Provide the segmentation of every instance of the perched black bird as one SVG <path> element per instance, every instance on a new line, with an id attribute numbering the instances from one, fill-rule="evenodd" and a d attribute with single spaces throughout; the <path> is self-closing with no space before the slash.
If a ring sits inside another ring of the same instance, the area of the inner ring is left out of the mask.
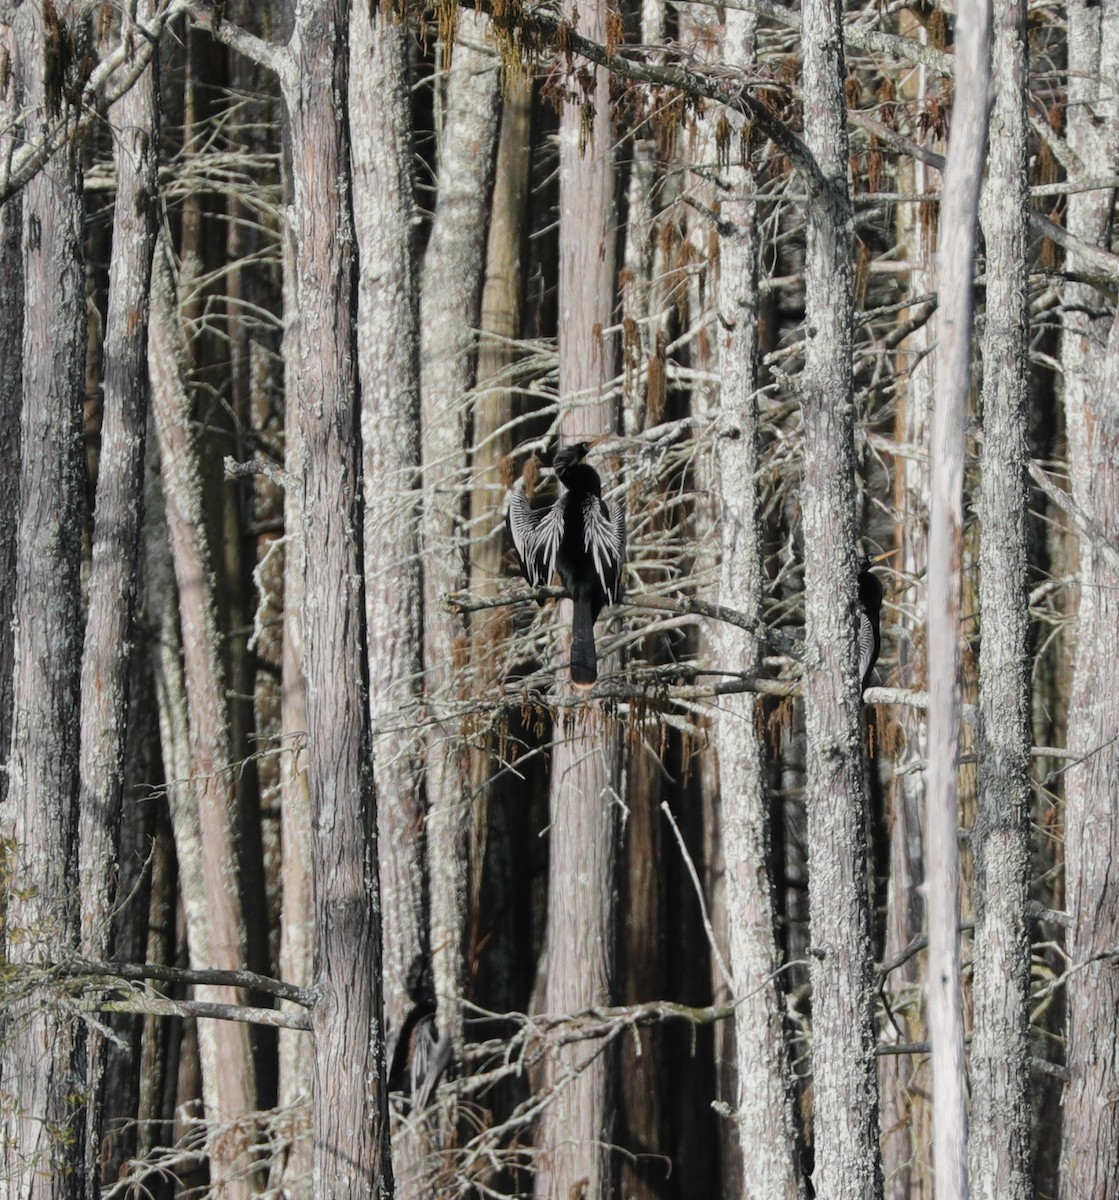
<path id="1" fill-rule="evenodd" d="M 620 501 L 611 508 L 601 498 L 601 481 L 597 472 L 583 461 L 590 447 L 583 442 L 558 450 L 553 461 L 556 476 L 565 490 L 552 505 L 534 508 L 525 493 L 523 479 L 518 479 L 509 496 L 506 519 L 525 579 L 534 587 L 546 587 L 557 572 L 574 605 L 571 663 L 571 681 L 579 687 L 591 687 L 598 676 L 592 627 L 604 605 L 621 600 L 625 552 L 625 511 Z"/>
<path id="2" fill-rule="evenodd" d="M 893 555 L 894 551 L 875 557 L 865 557 L 861 562 L 858 577 L 859 624 L 858 635 L 859 668 L 861 688 L 865 689 L 868 685 L 871 671 L 879 655 L 881 646 L 880 629 L 880 616 L 884 593 L 882 584 L 872 571 L 874 565 Z"/>

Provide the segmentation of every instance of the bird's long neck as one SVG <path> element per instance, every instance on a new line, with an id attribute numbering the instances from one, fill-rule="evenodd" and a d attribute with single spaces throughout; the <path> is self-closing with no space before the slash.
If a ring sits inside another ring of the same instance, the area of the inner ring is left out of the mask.
<path id="1" fill-rule="evenodd" d="M 558 477 L 562 485 L 577 496 L 592 495 L 601 497 L 601 481 L 597 472 L 592 468 L 584 463 L 575 463 L 557 472 Z"/>

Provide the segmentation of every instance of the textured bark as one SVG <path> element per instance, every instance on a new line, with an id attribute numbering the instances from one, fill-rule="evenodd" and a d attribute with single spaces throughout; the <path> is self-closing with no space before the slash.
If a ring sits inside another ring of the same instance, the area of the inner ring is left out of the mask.
<path id="1" fill-rule="evenodd" d="M 978 755 L 979 809 L 973 843 L 977 861 L 973 1035 L 970 1066 L 971 1097 L 970 1172 L 972 1193 L 984 1200 L 1026 1200 L 1030 1195 L 1029 1010 L 1030 951 L 1026 915 L 1030 864 L 1029 835 L 1030 744 L 1025 459 L 1028 386 L 1028 190 L 1026 9 L 1021 0 L 997 0 L 991 72 L 997 86 L 991 120 L 988 172 L 983 194 L 982 221 L 986 247 L 986 310 L 983 399 L 981 610 Z"/>
<path id="2" fill-rule="evenodd" d="M 1119 1071 L 1116 1020 L 1119 1009 L 1119 972 L 1108 958 L 1119 944 L 1119 911 L 1114 864 L 1119 856 L 1119 760 L 1115 752 L 1115 698 L 1119 693 L 1119 579 L 1091 535 L 1080 536 L 1080 587 L 1075 674 L 1068 718 L 1067 746 L 1074 757 L 1066 772 L 1065 836 L 1067 909 L 1073 922 L 1069 937 L 1067 1081 L 1063 1108 L 1060 1197 L 1112 1200 L 1119 1196 Z M 1073 496 L 1113 547 L 1119 542 L 1119 323 L 1100 316 L 1101 294 L 1075 283 L 1067 288 L 1062 360 Z M 1119 154 L 1119 121 L 1113 81 L 1119 77 L 1119 4 L 1112 0 L 1099 5 L 1075 0 L 1069 6 L 1069 142 L 1087 175 L 1113 168 Z M 1112 229 L 1113 193 L 1087 192 L 1069 197 L 1068 230 L 1089 245 L 1106 244 Z M 1067 266 L 1074 273 L 1081 268 L 1080 255 L 1070 254 Z"/>
<path id="3" fill-rule="evenodd" d="M 290 58 L 283 61 L 281 81 L 290 120 L 294 198 L 291 215 L 294 238 L 299 367 L 287 388 L 301 425 L 305 572 L 304 625 L 314 886 L 315 1059 L 313 1077 L 314 1195 L 325 1198 L 391 1194 L 381 984 L 381 927 L 377 872 L 376 804 L 371 768 L 368 711 L 357 664 L 364 661 L 364 603 L 358 526 L 360 432 L 352 338 L 354 312 L 349 144 L 344 114 L 347 101 L 349 4 L 344 0 L 305 0 L 296 6 Z"/>
<path id="4" fill-rule="evenodd" d="M 0 278 L 5 281 L 0 293 L 0 579 L 15 579 L 20 460 L 20 419 L 24 298 L 21 246 L 22 200 L 17 196 L 0 206 Z M 13 26 L 0 23 L 0 56 L 8 65 L 8 78 L 0 90 L 0 162 L 7 162 L 14 150 L 20 101 L 20 71 L 17 38 Z M 14 638 L 11 619 L 14 588 L 0 588 L 0 755 L 7 756 L 12 718 L 11 698 Z M 0 805 L 8 792 L 8 773 L 0 771 Z"/>
<path id="5" fill-rule="evenodd" d="M 351 12 L 351 73 L 350 104 L 354 174 L 356 244 L 361 265 L 358 298 L 357 352 L 362 401 L 366 607 L 369 630 L 369 699 L 377 790 L 381 889 L 384 930 L 385 1007 L 389 1026 L 399 1029 L 410 1005 L 405 982 L 415 957 L 425 954 L 423 833 L 424 821 L 419 770 L 423 747 L 416 717 L 421 666 L 421 583 L 418 559 L 419 488 L 419 366 L 418 291 L 412 233 L 415 209 L 411 178 L 411 122 L 405 27 L 388 14 L 357 0 Z"/>
<path id="6" fill-rule="evenodd" d="M 77 906 L 72 883 L 77 851 L 78 703 L 82 637 L 79 572 L 82 555 L 82 413 L 85 343 L 85 275 L 82 248 L 82 177 L 76 155 L 32 179 L 23 196 L 23 396 L 19 444 L 36 448 L 22 458 L 17 509 L 16 570 L 10 580 L 13 641 L 11 745 L 6 748 L 7 793 L 0 814 L 0 831 L 5 845 L 5 951 L 7 967 L 26 977 L 29 962 L 59 962 L 72 952 L 77 939 Z M 46 990 L 33 985 L 5 1013 L 0 1032 L 0 1083 L 6 1094 L 0 1129 L 0 1170 L 13 1200 L 82 1194 L 83 1146 L 77 1024 Z M 34 137 L 64 100 L 52 86 L 48 60 L 52 32 L 33 5 L 14 13 L 29 136 Z M 55 19 L 74 25 L 72 6 L 60 5 Z"/>
<path id="7" fill-rule="evenodd" d="M 742 1161 L 742 1196 L 792 1200 L 803 1195 L 792 1103 L 791 1074 L 785 1045 L 783 999 L 774 975 L 779 964 L 775 940 L 769 838 L 769 811 L 762 752 L 755 719 L 755 697 L 746 693 L 722 699 L 717 726 L 729 960 L 734 985 L 737 1092 L 735 1107 Z M 758 317 L 756 204 L 735 197 L 755 191 L 754 173 L 744 165 L 731 164 L 725 169 L 720 208 L 723 232 L 719 252 L 718 304 L 720 399 L 717 442 L 720 507 L 716 524 L 720 542 L 719 602 L 754 620 L 762 616 L 762 539 L 758 516 L 759 437 L 756 370 Z M 715 627 L 719 668 L 755 674 L 760 656 L 756 638 L 737 626 L 722 621 Z M 755 18 L 750 13 L 727 11 L 724 54 L 736 66 L 748 71 L 755 58 Z"/>
<path id="8" fill-rule="evenodd" d="M 411 177 L 412 133 L 405 25 L 385 9 L 356 0 L 351 10 L 350 119 L 356 244 L 359 258 L 357 357 L 362 401 L 361 416 L 364 477 L 364 549 L 369 666 L 369 705 L 376 782 L 384 973 L 384 1008 L 388 1030 L 400 1030 L 412 1002 L 406 981 L 415 961 L 428 959 L 425 924 L 424 815 L 421 778 L 423 739 L 418 710 L 422 665 L 422 583 L 419 560 L 420 452 L 418 282 L 413 235 L 415 211 Z M 401 1122 L 393 1129 L 393 1170 L 397 1195 L 425 1200 L 433 1188 L 425 1164 L 425 1129 L 422 1122 Z"/>
<path id="9" fill-rule="evenodd" d="M 551 760 L 549 858 L 544 1009 L 551 1013 L 566 1013 L 607 1001 L 611 995 L 617 786 L 613 737 L 594 709 L 572 724 L 558 722 Z M 588 74 L 595 117 L 588 137 L 580 104 L 565 103 L 560 120 L 559 384 L 565 442 L 571 443 L 614 431 L 616 420 L 610 404 L 600 398 L 603 384 L 613 376 L 612 353 L 602 332 L 612 321 L 614 293 L 614 170 L 608 80 L 605 72 L 597 68 Z M 546 1085 L 556 1089 L 538 1127 L 535 1193 L 539 1200 L 567 1196 L 581 1184 L 588 1200 L 604 1199 L 610 1191 L 608 1063 L 600 1045 L 576 1044 L 559 1048 L 546 1065 Z M 590 37 L 605 40 L 606 4 L 598 0 L 579 12 L 580 30 Z M 553 646 L 558 665 L 567 661 L 572 607 L 567 601 L 558 606 L 559 642 Z"/>
<path id="10" fill-rule="evenodd" d="M 498 130 L 498 62 L 484 41 L 489 19 L 465 8 L 459 15 L 459 41 L 454 50 L 446 93 L 446 116 L 439 137 L 436 208 L 424 263 L 421 294 L 424 623 L 424 687 L 431 720 L 427 741 L 426 785 L 428 802 L 427 845 L 430 888 L 430 940 L 440 1031 L 450 1036 L 461 1053 L 467 850 L 470 808 L 466 793 L 466 759 L 458 722 L 445 716 L 445 707 L 457 699 L 453 669 L 464 658 L 465 623 L 446 610 L 441 598 L 465 583 L 460 466 L 465 444 L 466 398 L 474 378 L 476 340 L 484 275 L 486 223 Z"/>
<path id="11" fill-rule="evenodd" d="M 17 509 L 16 571 L 4 587 L 11 590 L 11 619 L 14 632 L 11 741 L 6 756 L 8 790 L 0 816 L 4 852 L 5 964 L 19 978 L 32 976 L 28 962 L 59 962 L 74 950 L 77 938 L 76 883 L 76 809 L 79 747 L 78 728 L 81 640 L 80 581 L 82 510 L 82 412 L 86 317 L 82 225 L 82 182 L 78 160 L 71 155 L 29 182 L 23 197 L 23 262 L 24 304 L 21 445 L 35 450 L 22 456 Z M 32 979 L 26 991 L 6 1008 L 0 1034 L 0 1083 L 5 1094 L 0 1127 L 0 1173 L 13 1200 L 67 1196 L 82 1186 L 83 1153 L 79 1030 L 73 1017 Z M 33 138 L 65 101 L 49 68 L 58 28 L 80 33 L 73 7 L 59 4 L 54 29 L 32 5 L 13 14 L 23 74 L 27 135 Z"/>
<path id="12" fill-rule="evenodd" d="M 172 775 L 173 780 L 189 779 L 184 800 L 197 811 L 197 902 L 187 913 L 192 965 L 238 970 L 243 965 L 245 933 L 242 919 L 233 808 L 234 792 L 229 752 L 229 724 L 208 548 L 206 544 L 198 453 L 191 428 L 190 397 L 184 382 L 185 348 L 167 255 L 161 244 L 152 267 L 150 349 L 152 408 L 159 453 L 168 534 L 178 599 L 183 657 L 182 676 L 188 719 L 189 759 L 185 776 Z M 257 1106 L 248 1025 L 216 1020 L 201 1024 L 199 1041 L 209 1043 L 210 1079 L 206 1096 L 207 1116 L 224 1127 L 211 1146 L 215 1184 L 231 1197 L 250 1194 L 244 1147 L 251 1130 L 246 1121 Z M 233 989 L 213 988 L 201 998 L 234 1004 L 239 997 Z M 180 865 L 196 846 L 177 845 Z"/>
<path id="13" fill-rule="evenodd" d="M 962 998 L 960 991 L 958 797 L 962 692 L 962 654 L 963 468 L 972 358 L 974 253 L 988 118 L 990 4 L 983 0 L 960 11 L 956 32 L 956 75 L 949 153 L 944 179 L 938 269 L 940 284 L 938 315 L 937 384 L 931 431 L 931 488 L 928 569 L 928 656 L 929 696 L 925 820 L 927 847 L 925 878 L 929 950 L 927 997 L 933 1060 L 934 1116 L 934 1164 L 937 1196 L 963 1198 L 968 1195 L 966 1078 Z"/>
<path id="14" fill-rule="evenodd" d="M 855 635 L 855 515 L 852 380 L 852 218 L 847 186 L 848 159 L 840 7 L 834 0 L 808 0 L 803 7 L 805 140 L 819 165 L 822 181 L 810 194 L 805 271 L 805 363 L 802 379 L 805 461 L 804 495 L 807 776 L 807 814 L 811 948 L 815 1194 L 839 1200 L 874 1197 L 881 1192 L 872 998 L 872 947 L 866 864 L 867 844 Z"/>
<path id="15" fill-rule="evenodd" d="M 281 671 L 281 842 L 283 853 L 281 867 L 282 910 L 280 924 L 279 978 L 303 986 L 311 986 L 313 969 L 313 877 L 311 869 L 312 834 L 307 761 L 308 721 L 303 639 L 304 545 L 296 535 L 285 545 L 284 576 L 284 620 Z M 281 1183 L 289 1200 L 312 1200 L 311 1084 L 314 1044 L 302 1031 L 280 1030 L 278 1037 L 278 1103 L 289 1112 L 288 1152 L 283 1162 Z M 302 460 L 301 424 L 291 406 L 285 414 L 285 468 L 294 478 Z M 285 311 L 295 311 L 294 250 L 289 229 L 282 242 Z M 285 496 L 285 528 L 297 531 L 302 529 L 301 496 L 298 488 L 289 488 Z M 287 322 L 284 330 L 283 355 L 287 371 L 297 370 L 298 341 L 294 322 Z"/>
<path id="16" fill-rule="evenodd" d="M 157 175 L 157 63 L 153 63 L 138 82 L 110 111 L 110 122 L 116 131 L 115 158 L 117 173 L 108 304 L 103 351 L 103 418 L 88 593 L 88 610 L 82 671 L 79 815 L 79 859 L 82 954 L 93 960 L 107 959 L 111 951 L 111 913 L 116 902 L 126 729 L 130 694 L 148 404 L 147 336 L 148 296 L 154 240 Z M 87 1177 L 94 1195 L 99 1184 L 102 1122 L 100 1090 L 106 1046 L 98 1030 L 89 1034 L 90 1105 L 87 1120 Z M 148 0 L 136 12 L 141 21 L 150 18 L 154 5 Z M 129 38 L 133 21 L 125 14 L 121 36 Z"/>

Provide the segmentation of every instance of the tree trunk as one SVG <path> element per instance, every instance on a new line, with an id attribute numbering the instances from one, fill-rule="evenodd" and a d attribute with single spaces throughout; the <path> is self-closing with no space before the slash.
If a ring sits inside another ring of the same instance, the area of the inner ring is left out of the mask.
<path id="1" fill-rule="evenodd" d="M 191 426 L 190 399 L 184 380 L 186 352 L 165 244 L 159 245 L 152 270 L 149 348 L 154 425 L 158 442 L 168 536 L 178 595 L 189 756 L 186 775 L 168 774 L 172 780 L 190 779 L 183 799 L 197 811 L 196 823 L 189 821 L 191 845 L 176 843 L 181 873 L 194 875 L 194 903 L 186 905 L 192 966 L 240 969 L 244 961 L 244 930 L 241 912 L 225 687 L 203 519 L 201 475 Z M 207 1060 L 204 1076 L 207 1117 L 220 1126 L 210 1149 L 216 1186 L 232 1197 L 251 1194 L 245 1146 L 251 1137 L 249 1118 L 257 1106 L 248 1025 L 218 1021 L 202 1023 L 198 1034 Z M 200 998 L 236 1004 L 239 994 L 230 988 L 199 988 Z M 195 850 L 199 861 L 187 862 Z"/>
<path id="2" fill-rule="evenodd" d="M 979 811 L 973 843 L 977 862 L 973 1034 L 970 1069 L 972 1108 L 970 1171 L 973 1194 L 985 1200 L 1026 1200 L 1030 1195 L 1029 1009 L 1030 950 L 1026 914 L 1030 865 L 1029 832 L 1030 756 L 1025 459 L 1029 358 L 1028 266 L 1028 164 L 1026 8 L 1020 0 L 997 0 L 992 72 L 997 87 L 991 120 L 990 149 L 982 212 L 987 268 L 983 403 L 981 610 L 979 757 Z"/>
<path id="3" fill-rule="evenodd" d="M 1119 578 L 1100 547 L 1099 538 L 1119 544 L 1119 320 L 1091 316 L 1101 308 L 1101 294 L 1087 285 L 1069 283 L 1065 295 L 1065 333 L 1062 351 L 1069 458 L 1074 497 L 1099 532 L 1081 532 L 1079 607 L 1075 672 L 1068 718 L 1067 748 L 1074 757 L 1066 770 L 1065 839 L 1066 906 L 1073 924 L 1067 941 L 1068 1075 L 1063 1108 L 1060 1199 L 1115 1200 L 1119 1195 L 1119 1063 L 1115 1053 L 1119 979 L 1111 956 L 1119 942 L 1119 913 L 1114 866 L 1119 854 L 1119 764 L 1115 752 L 1115 698 L 1119 691 Z M 1119 77 L 1119 4 L 1075 0 L 1069 6 L 1069 143 L 1089 178 L 1112 169 L 1119 156 L 1119 119 L 1114 100 L 1114 80 Z M 1088 191 L 1069 196 L 1068 231 L 1090 246 L 1109 244 L 1114 199 L 1111 191 Z M 1081 269 L 1080 255 L 1072 253 L 1067 261 L 1070 272 Z"/>
<path id="4" fill-rule="evenodd" d="M 551 762 L 549 860 L 544 1009 L 556 1015 L 607 1002 L 611 996 L 617 768 L 611 731 L 592 703 L 585 720 L 557 721 Z M 581 104 L 566 102 L 560 117 L 559 385 L 564 439 L 569 443 L 613 432 L 617 422 L 611 404 L 602 398 L 604 384 L 613 377 L 613 356 L 604 330 L 610 325 L 614 309 L 615 224 L 613 143 L 607 73 L 588 68 L 594 117 L 589 131 Z M 581 1186 L 588 1200 L 601 1200 L 610 1194 L 608 1057 L 600 1044 L 575 1044 L 557 1048 L 546 1064 L 546 1087 L 557 1089 L 543 1113 L 536 1140 L 538 1154 L 535 1193 L 539 1200 L 557 1200 Z M 603 42 L 607 11 L 602 0 L 579 11 L 580 31 Z M 566 662 L 572 607 L 566 600 L 558 608 L 560 662 Z"/>
<path id="5" fill-rule="evenodd" d="M 805 461 L 804 497 L 807 773 L 807 814 L 811 948 L 815 1192 L 836 1200 L 869 1200 L 881 1192 L 874 1051 L 872 946 L 867 876 L 867 840 L 855 636 L 855 515 L 852 371 L 852 214 L 847 188 L 848 160 L 840 6 L 833 0 L 807 0 L 803 9 L 805 139 L 818 164 L 822 179 L 810 192 L 805 273 L 805 363 L 802 379 Z"/>
<path id="6" fill-rule="evenodd" d="M 20 464 L 20 410 L 22 391 L 22 348 L 24 309 L 23 267 L 21 250 L 22 198 L 17 195 L 0 206 L 0 278 L 6 282 L 0 292 L 0 579 L 15 580 L 16 549 Z M 8 64 L 8 76 L 0 91 L 0 163 L 7 163 L 15 149 L 21 100 L 21 76 L 16 33 L 11 25 L 0 25 L 0 58 Z M 7 756 L 12 720 L 12 682 L 14 637 L 12 623 L 13 587 L 0 588 L 0 754 Z M 8 793 L 8 773 L 0 770 L 0 806 Z"/>
<path id="7" fill-rule="evenodd" d="M 423 467 L 424 683 L 429 712 L 426 775 L 428 876 L 431 890 L 429 934 L 440 1030 L 461 1054 L 467 850 L 470 808 L 466 793 L 466 759 L 459 723 L 445 714 L 459 697 L 455 667 L 465 659 L 466 628 L 461 618 L 446 611 L 441 597 L 463 586 L 466 576 L 462 522 L 464 496 L 462 475 L 468 394 L 473 382 L 485 260 L 486 228 L 498 127 L 498 61 L 492 50 L 471 43 L 484 43 L 489 18 L 465 8 L 458 17 L 458 34 L 446 87 L 446 116 L 437 136 L 439 151 L 436 204 L 430 240 L 425 253 L 421 291 L 422 451 Z"/>
<path id="8" fill-rule="evenodd" d="M 301 425 L 305 572 L 304 626 L 314 887 L 314 978 L 317 995 L 312 1017 L 315 1045 L 313 1084 L 314 1193 L 318 1198 L 392 1195 L 385 1082 L 376 814 L 368 715 L 358 664 L 365 659 L 363 573 L 358 532 L 360 434 L 352 335 L 354 314 L 350 153 L 344 116 L 348 93 L 348 0 L 305 0 L 296 7 L 290 57 L 282 63 L 281 81 L 290 120 L 294 194 L 291 216 L 294 233 L 298 369 L 287 387 Z"/>
<path id="9" fill-rule="evenodd" d="M 138 83 L 110 109 L 110 122 L 117 131 L 114 156 L 117 170 L 108 305 L 103 352 L 103 418 L 89 584 L 85 650 L 82 665 L 79 818 L 79 858 L 82 955 L 101 961 L 111 955 L 111 913 L 115 905 L 126 738 L 132 667 L 148 404 L 147 333 L 148 299 L 155 232 L 155 200 L 157 189 L 157 59 L 153 59 Z M 106 1048 L 99 1030 L 89 1031 L 89 1110 L 87 1120 L 87 1180 L 91 1196 L 99 1192 L 102 1135 L 101 1104 L 113 1098 L 99 1095 Z M 155 3 L 145 0 L 136 14 L 142 22 L 151 18 Z M 122 17 L 121 39 L 135 36 L 131 17 Z"/>
<path id="10" fill-rule="evenodd" d="M 23 396 L 20 445 L 33 449 L 22 457 L 17 508 L 16 571 L 3 590 L 11 590 L 11 620 L 14 634 L 10 747 L 5 754 L 9 788 L 0 815 L 4 863 L 6 966 L 21 975 L 34 976 L 28 964 L 62 962 L 76 947 L 78 922 L 72 883 L 75 873 L 81 648 L 80 573 L 83 495 L 82 418 L 86 326 L 82 182 L 78 155 L 65 155 L 29 182 L 23 197 Z M 68 1196 L 81 1189 L 84 1159 L 78 1025 L 45 989 L 33 986 L 6 1011 L 0 1034 L 0 1081 L 6 1094 L 0 1128 L 0 1177 L 7 1179 L 11 1200 Z M 61 94 L 54 70 L 61 37 L 82 40 L 77 5 L 61 4 L 49 22 L 40 6 L 26 5 L 14 14 L 27 117 L 27 137 L 34 137 L 70 100 Z"/>
<path id="11" fill-rule="evenodd" d="M 792 1103 L 791 1076 L 785 1045 L 783 999 L 778 983 L 769 840 L 769 802 L 766 794 L 763 755 L 756 724 L 756 696 L 744 692 L 722 698 L 716 727 L 726 885 L 728 945 L 734 992 L 737 1095 L 734 1101 L 742 1161 L 742 1195 L 792 1200 L 803 1195 Z M 763 594 L 762 537 L 758 516 L 759 431 L 756 372 L 758 317 L 756 204 L 735 197 L 755 191 L 755 174 L 746 162 L 730 162 L 721 173 L 718 305 L 720 401 L 717 430 L 718 478 L 721 509 L 716 525 L 721 551 L 719 602 L 754 620 L 761 617 Z M 715 636 L 718 668 L 756 675 L 760 656 L 757 638 L 735 625 L 719 621 Z M 755 59 L 756 18 L 749 13 L 727 10 L 724 54 L 729 63 L 748 71 Z"/>
<path id="12" fill-rule="evenodd" d="M 938 256 L 939 292 L 936 402 L 933 411 L 930 454 L 932 465 L 928 573 L 929 744 L 925 815 L 927 850 L 925 878 L 929 949 L 927 996 L 933 1059 L 934 1119 L 934 1165 L 937 1196 L 962 1200 L 968 1195 L 966 1082 L 962 998 L 960 991 L 958 797 L 962 671 L 963 468 L 972 357 L 974 248 L 987 132 L 987 91 L 990 80 L 989 46 L 990 5 L 985 0 L 960 11 L 956 32 L 956 73 L 950 144 L 941 209 L 942 236 Z"/>
<path id="13" fill-rule="evenodd" d="M 408 987 L 409 972 L 429 957 L 425 923 L 425 816 L 422 793 L 423 727 L 418 718 L 422 663 L 422 583 L 419 558 L 420 458 L 418 275 L 413 234 L 415 213 L 411 172 L 412 136 L 406 26 L 386 10 L 356 0 L 351 9 L 350 118 L 356 244 L 359 258 L 357 349 L 360 384 L 364 487 L 364 545 L 368 634 L 369 703 L 377 797 L 386 1030 L 399 1032 L 414 1001 Z M 399 1197 L 430 1196 L 424 1122 L 400 1122 L 393 1129 L 393 1172 Z"/>
<path id="14" fill-rule="evenodd" d="M 418 559 L 419 487 L 419 360 L 418 297 L 413 236 L 414 210 L 411 175 L 411 122 L 405 26 L 359 0 L 351 10 L 351 77 L 350 102 L 355 193 L 355 232 L 360 264 L 357 341 L 362 407 L 367 621 L 369 625 L 370 710 L 378 799 L 378 828 L 384 932 L 385 1005 L 389 1027 L 399 1029 L 410 1006 L 405 980 L 417 956 L 425 956 L 423 831 L 424 823 L 419 766 L 423 750 L 416 717 L 421 663 L 421 583 Z"/>

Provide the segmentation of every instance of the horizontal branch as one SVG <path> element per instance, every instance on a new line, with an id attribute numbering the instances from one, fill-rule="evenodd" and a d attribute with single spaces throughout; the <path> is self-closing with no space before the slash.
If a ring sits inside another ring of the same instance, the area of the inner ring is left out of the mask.
<path id="1" fill-rule="evenodd" d="M 222 986 L 244 989 L 277 997 L 310 1008 L 314 1002 L 314 995 L 311 990 L 245 970 L 189 969 L 162 964 L 130 963 L 108 963 L 77 959 L 72 959 L 62 964 L 41 967 L 44 973 L 73 977 L 91 976 L 132 981 L 147 980 L 180 984 L 185 986 L 200 985 Z"/>
<path id="2" fill-rule="evenodd" d="M 100 1001 L 93 1006 L 96 1011 L 161 1016 L 223 1020 L 307 1031 L 311 1030 L 311 1019 L 308 1013 L 261 1008 L 244 1005 L 197 1001 L 177 1000 L 149 994 L 133 996 L 127 999 Z"/>

